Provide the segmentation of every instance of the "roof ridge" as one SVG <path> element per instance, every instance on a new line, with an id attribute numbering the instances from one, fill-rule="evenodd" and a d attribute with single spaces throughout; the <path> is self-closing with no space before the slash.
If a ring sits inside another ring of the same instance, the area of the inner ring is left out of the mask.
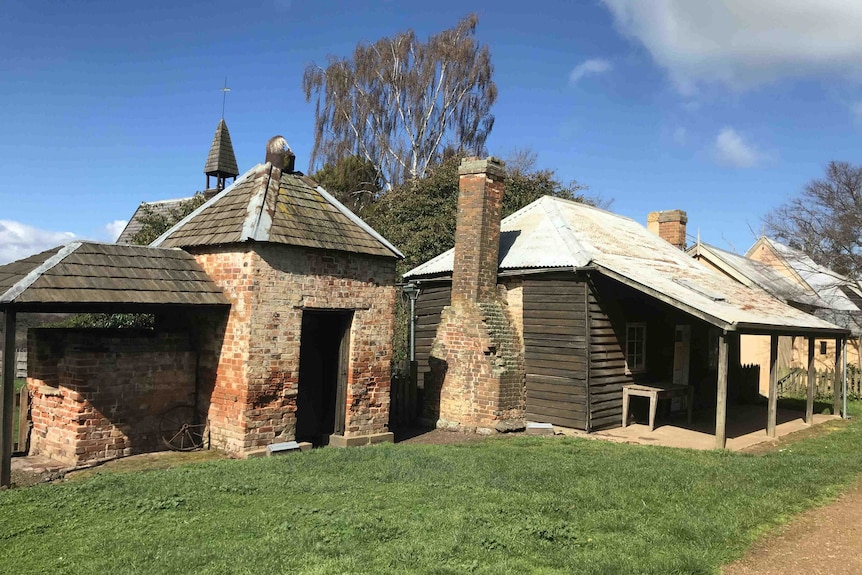
<path id="1" fill-rule="evenodd" d="M 237 179 L 229 186 L 208 200 L 174 225 L 148 245 L 151 247 L 161 247 L 161 244 L 169 238 L 172 234 L 183 226 L 190 220 L 232 191 L 235 187 L 251 178 L 260 168 L 267 164 L 257 164 Z"/>
<path id="2" fill-rule="evenodd" d="M 400 258 L 404 259 L 404 255 L 399 250 L 363 220 L 346 207 L 333 196 L 326 191 L 322 186 L 318 185 L 316 191 L 345 216 L 373 237 Z"/>
<path id="3" fill-rule="evenodd" d="M 47 259 L 8 289 L 7 291 L 0 296 L 0 303 L 10 303 L 35 282 L 46 272 L 54 267 L 76 250 L 85 242 L 81 240 L 75 240 L 62 247 L 58 252 Z M 107 245 L 116 245 L 114 244 L 104 244 Z"/>
<path id="4" fill-rule="evenodd" d="M 587 241 L 583 241 L 579 239 L 567 220 L 561 212 L 560 207 L 555 201 L 542 203 L 542 208 L 549 219 L 558 235 L 568 250 L 575 260 L 584 259 L 580 265 L 584 266 L 594 259 L 595 247 Z M 556 199 L 551 196 L 544 196 L 540 201 L 546 198 Z"/>

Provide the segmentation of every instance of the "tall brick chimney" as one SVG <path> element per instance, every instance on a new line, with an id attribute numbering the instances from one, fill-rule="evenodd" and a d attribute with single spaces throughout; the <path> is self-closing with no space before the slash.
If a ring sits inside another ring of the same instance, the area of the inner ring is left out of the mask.
<path id="1" fill-rule="evenodd" d="M 484 159 L 465 158 L 459 167 L 460 188 L 456 226 L 451 304 L 443 309 L 430 355 L 431 373 L 426 382 L 426 415 L 436 418 L 437 427 L 486 433 L 524 428 L 524 377 L 523 345 L 511 318 L 504 296 L 497 285 L 497 276 L 502 198 L 505 173 L 502 162 L 493 158 Z"/>
<path id="2" fill-rule="evenodd" d="M 452 300 L 464 300 L 476 302 L 486 302 L 495 299 L 496 291 L 502 200 L 505 172 L 502 162 L 492 157 L 482 160 L 471 156 L 462 160 L 459 170 L 459 189 L 454 256 Z"/>
<path id="3" fill-rule="evenodd" d="M 686 233 L 687 215 L 685 211 L 681 210 L 667 210 L 648 213 L 647 224 L 648 230 L 670 243 L 681 250 L 686 250 Z"/>

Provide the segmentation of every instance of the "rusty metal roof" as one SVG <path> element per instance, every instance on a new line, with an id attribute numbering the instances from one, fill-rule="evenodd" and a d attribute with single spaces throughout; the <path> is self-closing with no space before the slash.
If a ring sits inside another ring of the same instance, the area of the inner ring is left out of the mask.
<path id="1" fill-rule="evenodd" d="M 137 246 L 76 241 L 0 267 L 0 305 L 52 304 L 58 306 L 91 305 L 229 305 L 229 300 L 189 253 L 176 249 L 163 249 Z"/>
<path id="2" fill-rule="evenodd" d="M 635 221 L 588 205 L 549 196 L 545 196 L 504 219 L 501 224 L 499 271 L 525 271 L 540 269 L 592 269 L 724 329 L 753 331 L 774 330 L 791 332 L 846 333 L 844 329 L 789 306 L 761 290 L 749 288 L 703 266 Z M 416 279 L 452 273 L 454 250 L 450 250 L 406 273 L 404 277 Z"/>
<path id="3" fill-rule="evenodd" d="M 297 173 L 283 173 L 269 163 L 256 165 L 230 186 L 212 198 L 153 242 L 153 247 L 187 247 L 257 241 L 401 258 L 402 254 L 384 238 L 309 178 Z"/>
<path id="4" fill-rule="evenodd" d="M 204 173 L 208 175 L 226 177 L 236 177 L 239 173 L 236 159 L 229 132 L 224 119 L 221 119 L 215 132 L 214 136 L 204 169 Z"/>

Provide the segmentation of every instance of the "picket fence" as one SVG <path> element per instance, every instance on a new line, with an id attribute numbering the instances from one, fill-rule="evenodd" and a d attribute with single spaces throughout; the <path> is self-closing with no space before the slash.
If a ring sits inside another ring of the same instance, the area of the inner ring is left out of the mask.
<path id="1" fill-rule="evenodd" d="M 808 377 L 807 370 L 796 368 L 779 380 L 778 391 L 780 396 L 803 396 L 807 394 Z M 815 396 L 820 399 L 833 397 L 834 370 L 815 371 Z M 848 399 L 862 399 L 862 373 L 858 370 L 847 370 L 847 393 Z"/>

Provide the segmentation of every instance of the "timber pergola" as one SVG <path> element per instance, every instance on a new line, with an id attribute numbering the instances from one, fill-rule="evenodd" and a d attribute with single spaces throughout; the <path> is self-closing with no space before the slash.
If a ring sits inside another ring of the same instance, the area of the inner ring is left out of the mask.
<path id="1" fill-rule="evenodd" d="M 813 423 L 813 411 L 815 392 L 815 339 L 835 339 L 836 351 L 833 387 L 833 413 L 846 417 L 846 413 L 842 413 L 842 398 L 845 391 L 843 360 L 844 348 L 849 331 L 842 328 L 828 332 L 804 330 L 769 330 L 760 325 L 756 328 L 739 326 L 736 331 L 722 330 L 719 338 L 716 416 L 716 448 L 721 449 L 726 447 L 727 384 L 728 370 L 728 338 L 732 335 L 758 335 L 770 337 L 770 365 L 766 432 L 768 437 L 776 438 L 778 386 L 778 337 L 783 336 L 800 336 L 806 338 L 808 344 L 806 408 L 804 422 L 809 425 Z"/>
<path id="2" fill-rule="evenodd" d="M 770 376 L 766 432 L 769 437 L 775 437 L 777 420 L 778 340 L 779 336 L 802 336 L 808 339 L 808 379 L 805 422 L 810 425 L 813 421 L 813 407 L 815 390 L 814 339 L 835 339 L 836 348 L 833 413 L 840 414 L 844 384 L 843 352 L 850 330 L 837 326 L 787 305 L 764 292 L 726 281 L 717 274 L 705 269 L 675 269 L 673 274 L 658 273 L 648 265 L 627 268 L 602 265 L 595 266 L 600 273 L 682 311 L 719 329 L 715 448 L 724 449 L 726 445 L 728 356 L 728 338 L 743 335 L 770 335 Z"/>
<path id="3" fill-rule="evenodd" d="M 0 398 L 0 488 L 11 486 L 11 466 L 15 364 L 14 357 L 17 313 L 30 312 L 60 313 L 119 313 L 164 314 L 182 310 L 226 310 L 230 304 L 227 298 L 191 255 L 179 249 L 159 248 L 76 241 L 0 267 L 0 310 L 3 314 L 4 338 L 2 353 L 2 394 Z"/>

